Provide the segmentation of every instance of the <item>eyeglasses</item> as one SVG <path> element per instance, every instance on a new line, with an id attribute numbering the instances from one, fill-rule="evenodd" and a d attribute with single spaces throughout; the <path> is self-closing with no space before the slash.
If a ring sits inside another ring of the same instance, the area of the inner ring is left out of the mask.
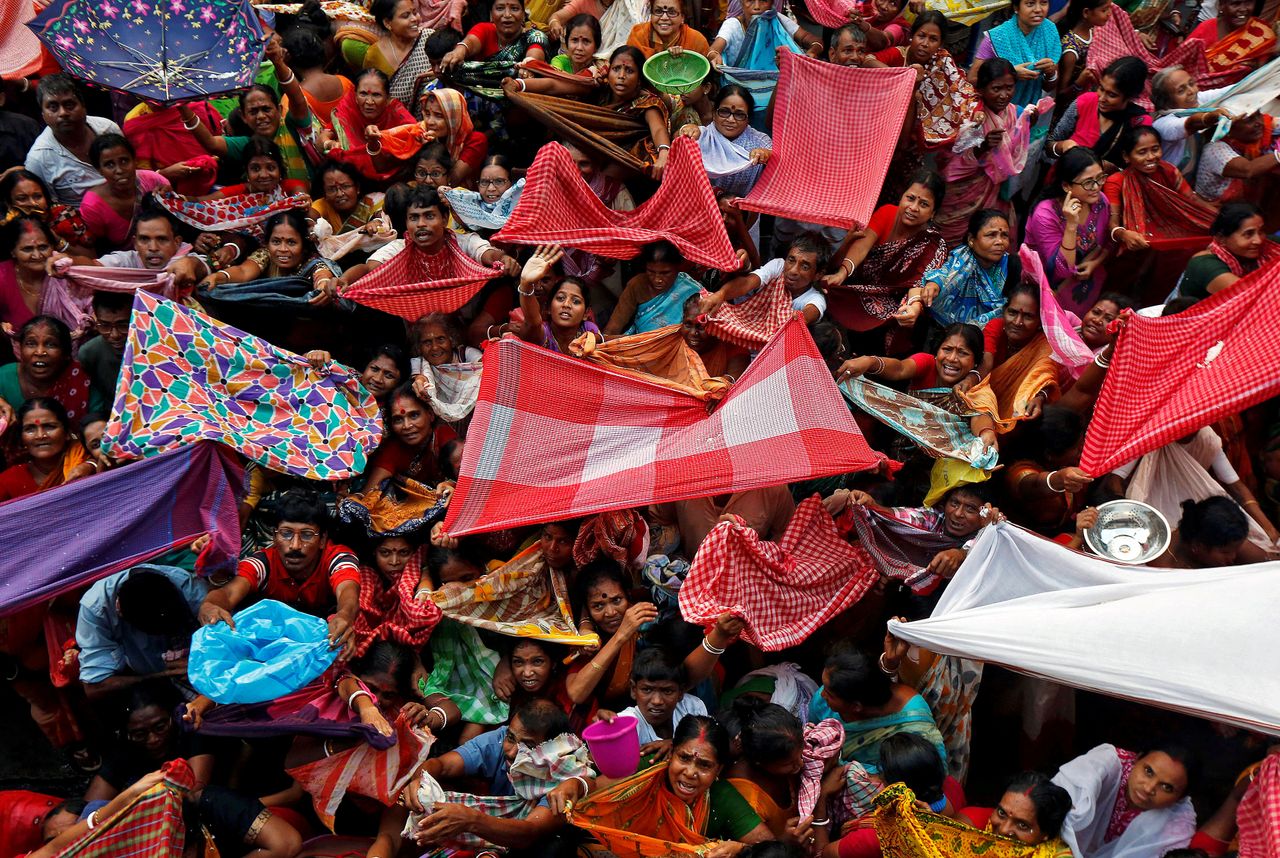
<path id="1" fill-rule="evenodd" d="M 715 112 L 716 116 L 724 120 L 745 121 L 749 118 L 749 114 L 743 111 L 737 110 L 733 110 L 726 108 L 718 108 Z"/>
<path id="2" fill-rule="evenodd" d="M 355 190 L 355 185 L 351 183 L 345 183 L 343 184 L 332 184 L 325 187 L 325 193 L 332 193 L 349 192 Z"/>
<path id="3" fill-rule="evenodd" d="M 95 321 L 95 326 L 98 331 L 104 333 L 127 332 L 129 328 L 129 321 L 117 322 L 109 322 Z"/>
<path id="4" fill-rule="evenodd" d="M 652 17 L 659 18 L 677 18 L 682 16 L 682 14 L 679 10 L 673 9 L 653 9 L 651 13 Z"/>
<path id="5" fill-rule="evenodd" d="M 1093 191 L 1097 190 L 1103 186 L 1104 180 L 1096 178 L 1072 182 L 1072 184 L 1077 184 L 1087 191 Z"/>
<path id="6" fill-rule="evenodd" d="M 501 187 L 509 184 L 510 180 L 505 178 L 491 179 L 484 179 L 482 178 L 477 180 L 477 187 Z"/>
<path id="7" fill-rule="evenodd" d="M 308 544 L 313 542 L 320 537 L 320 533 L 311 529 L 306 529 L 298 531 L 284 528 L 277 528 L 274 532 L 274 537 L 287 544 L 297 540 L 304 544 Z"/>
<path id="8" fill-rule="evenodd" d="M 429 171 L 415 170 L 415 178 L 421 180 L 425 179 L 434 180 L 438 180 L 444 178 L 447 174 L 442 170 L 435 170 Z"/>

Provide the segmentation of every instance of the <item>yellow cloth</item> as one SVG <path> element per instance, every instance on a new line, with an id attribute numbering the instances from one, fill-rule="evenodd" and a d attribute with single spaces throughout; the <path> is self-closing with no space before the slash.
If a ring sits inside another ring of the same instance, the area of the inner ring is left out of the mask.
<path id="1" fill-rule="evenodd" d="M 930 475 L 930 487 L 924 499 L 924 506 L 929 507 L 937 506 L 948 491 L 959 486 L 979 483 L 989 479 L 992 472 L 974 468 L 965 462 L 950 458 L 935 459 Z"/>
<path id="2" fill-rule="evenodd" d="M 895 858 L 1071 858 L 1071 851 L 1062 840 L 1055 839 L 1036 845 L 1027 845 L 1015 840 L 979 830 L 952 819 L 916 809 L 914 793 L 904 784 L 898 783 L 888 787 L 876 798 L 873 822 L 883 854 Z"/>
<path id="3" fill-rule="evenodd" d="M 1042 391 L 1049 391 L 1049 400 L 1056 399 L 1059 366 L 1054 362 L 1051 347 L 1042 332 L 1035 339 L 994 369 L 991 374 L 966 392 L 959 394 L 960 398 L 975 411 L 989 415 L 995 422 L 995 430 L 1002 434 L 1011 431 L 1019 421 L 1026 419 L 1026 412 L 1032 398 Z"/>

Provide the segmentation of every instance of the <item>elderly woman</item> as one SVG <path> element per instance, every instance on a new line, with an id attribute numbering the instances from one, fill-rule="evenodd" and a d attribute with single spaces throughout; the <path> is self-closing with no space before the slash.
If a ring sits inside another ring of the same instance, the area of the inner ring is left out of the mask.
<path id="1" fill-rule="evenodd" d="M 1078 858 L 1108 858 L 1120 855 L 1161 855 L 1187 845 L 1196 831 L 1196 814 L 1186 793 L 1198 772 L 1197 762 L 1185 747 L 1166 742 L 1137 753 L 1104 744 L 1063 765 L 1052 781 L 1070 794 L 1072 807 L 1063 823 L 1062 836 Z"/>
<path id="2" fill-rule="evenodd" d="M 1266 139 L 1264 118 L 1259 111 L 1233 121 L 1225 137 L 1207 145 L 1201 154 L 1195 188 L 1197 194 L 1208 201 L 1225 203 L 1240 200 L 1259 202 L 1264 198 L 1263 189 L 1274 185 L 1274 178 L 1280 171 L 1280 153 L 1273 139 Z"/>
<path id="3" fill-rule="evenodd" d="M 1193 181 L 1196 175 L 1202 144 L 1199 132 L 1215 126 L 1223 116 L 1231 117 L 1225 108 L 1195 112 L 1188 115 L 1180 115 L 1176 112 L 1199 107 L 1199 89 L 1195 78 L 1181 66 L 1173 65 L 1158 72 L 1151 78 L 1151 98 L 1155 112 L 1153 126 L 1160 135 L 1162 146 L 1162 158 L 1177 168 L 1188 181 Z"/>
<path id="4" fill-rule="evenodd" d="M 382 131 L 416 123 L 413 115 L 397 100 L 391 97 L 388 76 L 376 68 L 364 69 L 356 79 L 354 89 L 343 96 L 331 116 L 332 131 L 321 132 L 321 147 L 330 158 L 353 165 L 364 178 L 385 183 L 402 169 L 404 160 L 384 150 L 380 137 Z"/>
<path id="5" fill-rule="evenodd" d="M 772 154 L 772 141 L 768 135 L 750 125 L 755 111 L 755 102 L 750 92 L 738 84 L 727 84 L 715 94 L 713 121 L 706 126 L 686 125 L 679 129 L 679 133 L 698 141 L 704 164 L 713 187 L 732 197 L 745 197 L 755 185 Z"/>
<path id="6" fill-rule="evenodd" d="M 461 43 L 443 57 L 439 65 L 439 71 L 444 77 L 456 72 L 466 61 L 482 61 L 510 67 L 502 77 L 512 77 L 517 63 L 526 58 L 545 60 L 547 39 L 542 31 L 535 28 L 525 29 L 526 13 L 522 0 L 495 0 L 490 9 L 490 20 L 476 24 L 469 30 Z"/>
<path id="7" fill-rule="evenodd" d="M 1178 295 L 1201 299 L 1231 286 L 1243 276 L 1262 267 L 1280 261 L 1280 247 L 1266 237 L 1261 210 L 1249 203 L 1238 202 L 1225 204 L 1215 218 L 1210 229 L 1212 240 L 1209 248 L 1192 257 L 1176 289 Z"/>
<path id="8" fill-rule="evenodd" d="M 28 319 L 17 331 L 18 361 L 0 367 L 0 416 L 11 415 L 29 399 L 43 397 L 55 399 L 63 406 L 72 425 L 80 425 L 88 414 L 108 412 L 109 403 L 91 386 L 89 376 L 72 356 L 72 342 L 71 331 L 64 322 L 51 316 L 41 315 Z"/>
<path id="9" fill-rule="evenodd" d="M 649 21 L 633 26 L 627 44 L 640 50 L 645 60 L 658 52 L 670 50 L 673 55 L 688 50 L 707 56 L 711 47 L 701 32 L 685 23 L 684 0 L 652 0 Z"/>
<path id="10" fill-rule="evenodd" d="M 717 844 L 704 854 L 721 858 L 732 858 L 751 844 L 774 839 L 772 833 L 734 786 L 719 776 L 730 761 L 730 738 L 722 725 L 708 716 L 686 715 L 674 729 L 670 760 L 619 780 L 604 778 L 573 778 L 561 784 L 547 796 L 552 811 L 561 812 L 570 801 L 574 804 L 568 815 L 570 822 L 586 830 L 605 848 L 621 854 L 635 854 L 635 841 L 641 838 L 646 854 L 671 854 L 691 846 Z M 812 842 L 807 825 L 795 840 Z"/>
<path id="11" fill-rule="evenodd" d="M 974 60 L 969 77 L 973 80 L 984 62 L 995 57 L 1001 57 L 1013 64 L 1018 81 L 1012 102 L 1020 107 L 1036 102 L 1045 94 L 1051 95 L 1057 91 L 1057 63 L 1061 55 L 1062 46 L 1056 26 L 1048 17 L 1050 0 L 1011 0 L 1014 16 L 983 35 L 974 55 Z"/>
<path id="12" fill-rule="evenodd" d="M 13 465 L 0 473 L 0 503 L 48 489 L 97 472 L 99 465 L 87 452 L 77 437 L 65 410 L 57 400 L 49 397 L 36 397 L 26 401 L 17 411 L 16 422 L 26 457 L 26 462 Z"/>
<path id="13" fill-rule="evenodd" d="M 169 190 L 170 182 L 157 172 L 137 169 L 135 149 L 125 137 L 115 134 L 104 134 L 96 137 L 89 151 L 90 162 L 103 175 L 104 183 L 88 190 L 82 202 L 80 211 L 86 227 L 88 239 L 104 252 L 131 248 L 137 210 L 145 196 L 157 190 Z"/>
<path id="14" fill-rule="evenodd" d="M 1102 265 L 1110 255 L 1113 243 L 1110 231 L 1110 204 L 1102 192 L 1105 176 L 1101 163 L 1092 150 L 1085 147 L 1074 147 L 1064 154 L 1056 166 L 1057 196 L 1044 200 L 1037 205 L 1027 223 L 1026 242 L 1040 257 L 1049 280 L 1063 309 L 1080 315 L 1092 305 L 1102 290 L 1106 279 Z"/>
<path id="15" fill-rule="evenodd" d="M 439 454 L 444 445 L 457 436 L 443 420 L 436 420 L 430 405 L 418 396 L 411 385 L 406 383 L 397 388 L 389 397 L 387 409 L 387 435 L 371 459 L 365 474 L 364 491 L 378 487 L 390 476 L 406 476 L 428 485 L 435 485 L 441 477 L 439 469 Z"/>
<path id="16" fill-rule="evenodd" d="M 880 328 L 902 316 L 910 302 L 906 293 L 921 284 L 926 271 L 941 267 L 947 256 L 946 244 L 931 220 L 945 196 L 945 184 L 936 173 L 922 171 L 912 177 L 898 204 L 881 206 L 861 233 L 851 232 L 831 260 L 839 269 L 822 279 L 829 292 L 829 310 L 832 317 L 852 330 L 862 332 Z M 896 339 L 892 330 L 886 340 Z"/>
<path id="17" fill-rule="evenodd" d="M 72 298 L 65 285 L 48 274 L 48 263 L 58 242 L 42 218 L 32 215 L 23 215 L 9 221 L 0 230 L 0 256 L 6 261 L 0 262 L 0 326 L 10 336 L 36 315 L 45 314 L 57 317 L 70 328 L 82 333 L 87 328 L 88 312 L 87 301 Z"/>
<path id="18" fill-rule="evenodd" d="M 1076 146 L 1088 146 L 1111 171 L 1123 165 L 1119 143 L 1125 131 L 1133 126 L 1150 123 L 1150 118 L 1135 100 L 1142 94 L 1147 78 L 1147 65 L 1135 57 L 1122 57 L 1113 61 L 1103 70 L 1097 91 L 1082 93 L 1067 109 L 1049 136 L 1048 153 L 1054 157 L 1060 157 Z"/>

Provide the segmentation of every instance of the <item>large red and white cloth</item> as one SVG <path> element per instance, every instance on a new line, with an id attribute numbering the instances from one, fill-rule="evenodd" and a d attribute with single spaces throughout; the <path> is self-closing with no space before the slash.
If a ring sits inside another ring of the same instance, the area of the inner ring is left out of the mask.
<path id="1" fill-rule="evenodd" d="M 422 253 L 410 240 L 396 256 L 368 273 L 352 284 L 342 293 L 344 297 L 363 305 L 402 317 L 412 322 L 431 312 L 453 313 L 469 301 L 487 281 L 499 275 L 501 268 L 480 264 L 464 252 L 450 232 L 443 248 L 435 254 Z"/>
<path id="2" fill-rule="evenodd" d="M 1265 760 L 1256 773 L 1237 809 L 1238 839 L 1238 858 L 1280 858 L 1280 754 L 1271 753 Z"/>
<path id="3" fill-rule="evenodd" d="M 871 468 L 879 461 L 859 431 L 803 322 L 794 319 L 766 346 L 712 414 L 698 398 L 510 338 L 487 345 L 479 398 L 470 426 L 457 487 L 451 499 L 444 529 L 456 536 L 645 505 L 747 490 Z"/>
<path id="4" fill-rule="evenodd" d="M 349 792 L 375 799 L 390 808 L 413 774 L 428 758 L 434 739 L 430 731 L 410 726 L 401 715 L 394 722 L 395 744 L 386 749 L 377 749 L 363 741 L 353 748 L 291 769 L 286 770 L 311 797 L 317 815 L 330 831 L 334 830 L 334 816 L 345 795 Z"/>
<path id="5" fill-rule="evenodd" d="M 873 212 L 916 87 L 916 75 L 913 69 L 866 69 L 840 66 L 785 51 L 781 56 L 773 129 L 773 155 L 750 194 L 739 202 L 742 208 L 801 221 L 849 229 L 867 224 Z"/>
<path id="6" fill-rule="evenodd" d="M 631 259 L 646 245 L 663 239 L 675 245 L 689 261 L 725 271 L 736 270 L 740 264 L 730 243 L 696 143 L 687 137 L 678 137 L 672 144 L 669 161 L 656 194 L 631 212 L 618 212 L 607 208 L 582 177 L 566 148 L 558 143 L 543 145 L 529 170 L 521 198 L 504 227 L 491 240 L 526 245 L 557 244 L 613 259 Z"/>
<path id="7" fill-rule="evenodd" d="M 1235 414 L 1280 392 L 1280 374 L 1274 371 L 1280 360 L 1280 263 L 1248 274 L 1232 286 L 1171 317 L 1149 318 L 1133 313 L 1119 336 L 1111 364 L 1086 435 L 1080 468 L 1098 477 L 1129 461 L 1190 434 L 1224 416 Z"/>
<path id="8" fill-rule="evenodd" d="M 817 495 L 800 503 L 779 542 L 763 541 L 755 530 L 740 522 L 718 522 L 701 544 L 679 592 L 680 611 L 687 622 L 708 626 L 726 611 L 745 620 L 744 640 L 766 651 L 777 651 L 800 644 L 832 618 L 858 601 L 880 576 L 870 556 L 862 547 L 845 541 Z"/>

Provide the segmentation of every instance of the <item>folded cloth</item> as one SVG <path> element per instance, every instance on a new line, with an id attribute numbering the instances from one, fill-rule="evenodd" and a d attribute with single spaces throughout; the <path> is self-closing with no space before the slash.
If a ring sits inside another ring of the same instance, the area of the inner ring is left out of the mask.
<path id="1" fill-rule="evenodd" d="M 422 530 L 443 516 L 453 487 L 452 483 L 446 482 L 432 488 L 408 477 L 393 477 L 383 481 L 381 485 L 348 495 L 338 503 L 337 516 L 343 523 L 363 526 L 368 537 L 403 536 Z"/>
<path id="2" fill-rule="evenodd" d="M 361 474 L 383 435 L 379 407 L 359 382 L 354 370 L 335 363 L 318 372 L 307 360 L 179 304 L 140 291 L 135 293 L 134 308 L 116 399 L 102 442 L 103 452 L 120 459 L 144 458 L 201 439 L 223 442 L 270 469 L 314 479 L 343 479 Z"/>
<path id="3" fill-rule="evenodd" d="M 451 232 L 446 238 L 444 248 L 433 254 L 422 253 L 412 242 L 406 242 L 404 249 L 389 261 L 375 268 L 345 289 L 344 297 L 363 305 L 399 316 L 411 322 L 431 312 L 454 312 L 467 303 L 479 290 L 485 282 L 501 274 L 500 267 L 483 265 L 464 253 Z"/>
<path id="4" fill-rule="evenodd" d="M 736 270 L 739 266 L 694 141 L 681 136 L 672 145 L 670 159 L 657 194 L 630 212 L 618 212 L 607 208 L 585 182 L 564 146 L 552 143 L 542 147 L 527 174 L 523 195 L 504 228 L 493 237 L 493 241 L 532 245 L 557 243 L 613 259 L 631 259 L 647 244 L 662 240 L 672 242 L 689 261 L 725 271 Z"/>
<path id="5" fill-rule="evenodd" d="M 424 376 L 427 382 L 427 397 L 433 411 L 443 420 L 454 423 L 464 420 L 474 409 L 478 396 L 483 366 L 480 361 L 450 364 L 432 365 Z"/>
<path id="6" fill-rule="evenodd" d="M 173 286 L 174 276 L 168 272 L 136 268 L 119 268 L 93 265 L 95 266 L 71 266 L 63 274 L 66 283 L 79 293 L 90 296 L 95 291 L 132 292 L 143 289 L 176 301 L 182 297 L 176 294 Z"/>
<path id="7" fill-rule="evenodd" d="M 773 155 L 751 193 L 740 201 L 741 208 L 800 221 L 849 229 L 869 222 L 917 84 L 913 69 L 867 69 L 843 67 L 784 51 L 780 61 L 780 76 L 773 123 Z M 843 129 L 838 135 L 829 132 L 836 127 Z"/>
<path id="8" fill-rule="evenodd" d="M 680 591 L 680 609 L 686 621 L 707 626 L 725 611 L 745 619 L 744 640 L 766 651 L 776 651 L 802 643 L 831 618 L 855 604 L 879 577 L 868 551 L 844 541 L 817 495 L 800 503 L 779 543 L 767 542 L 745 524 L 724 521 L 716 525 L 702 542 Z"/>
<path id="9" fill-rule="evenodd" d="M 427 729 L 410 726 L 401 713 L 393 724 L 395 743 L 388 748 L 375 748 L 365 743 L 312 762 L 285 770 L 312 799 L 313 808 L 321 821 L 332 833 L 337 809 L 348 792 L 374 799 L 387 807 L 393 806 L 400 792 L 420 766 L 425 763 L 434 743 L 434 737 Z"/>
<path id="10" fill-rule="evenodd" d="M 600 513 L 585 520 L 580 527 L 573 549 L 574 562 L 581 568 L 603 555 L 628 568 L 636 568 L 648 556 L 649 532 L 647 523 L 636 511 L 627 509 Z"/>
<path id="11" fill-rule="evenodd" d="M 844 742 L 844 729 L 842 723 L 835 719 L 825 719 L 816 723 L 805 724 L 803 738 L 802 761 L 796 811 L 800 818 L 811 816 L 818 798 L 827 760 L 838 756 Z"/>
<path id="12" fill-rule="evenodd" d="M 954 819 L 918 809 L 915 795 L 904 783 L 898 783 L 888 787 L 876 797 L 873 822 L 883 854 L 900 858 L 1017 858 L 1071 858 L 1072 853 L 1059 838 L 1054 838 L 1037 845 L 1028 845 L 1016 840 L 979 830 Z"/>
<path id="13" fill-rule="evenodd" d="M 601 342 L 595 336 L 586 334 L 573 341 L 570 346 L 571 354 L 637 379 L 662 385 L 708 402 L 723 399 L 730 389 L 730 380 L 726 377 L 709 377 L 699 355 L 685 342 L 680 325 L 672 325 L 645 333 L 620 337 Z"/>
<path id="14" fill-rule="evenodd" d="M 930 593 L 941 581 L 941 576 L 928 571 L 928 565 L 939 552 L 960 547 L 965 540 L 955 538 L 942 531 L 930 530 L 863 506 L 857 505 L 850 507 L 846 519 L 857 534 L 859 543 L 868 553 L 880 574 L 905 585 L 917 593 Z M 846 518 L 842 515 L 841 524 Z"/>

